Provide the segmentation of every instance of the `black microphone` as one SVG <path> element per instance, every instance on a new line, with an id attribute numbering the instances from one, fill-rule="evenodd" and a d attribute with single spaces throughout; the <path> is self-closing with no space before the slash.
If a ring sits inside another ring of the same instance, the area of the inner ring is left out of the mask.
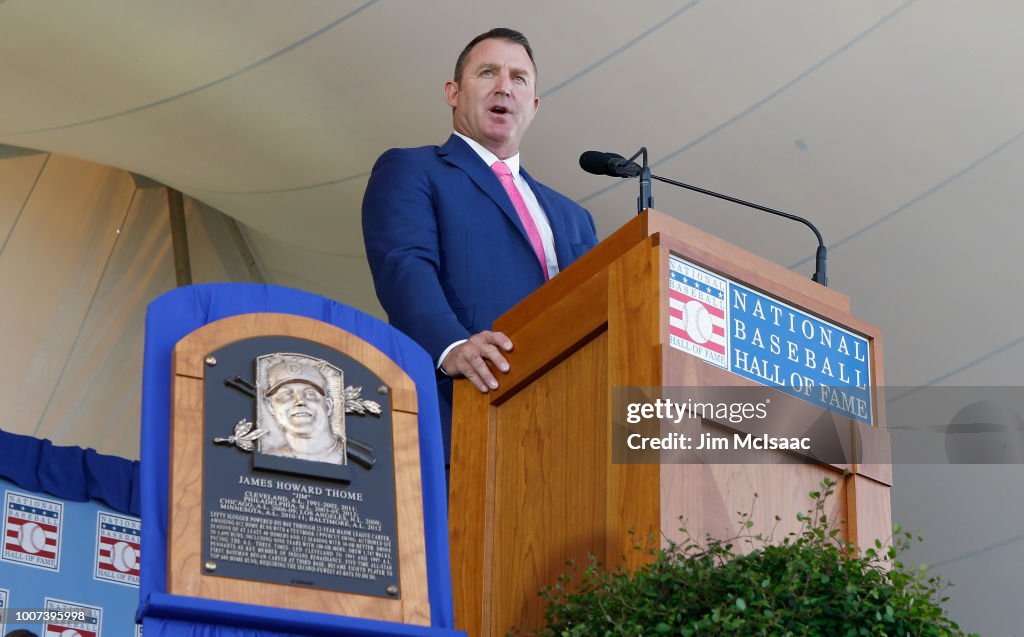
<path id="1" fill-rule="evenodd" d="M 580 167 L 587 172 L 592 174 L 625 178 L 639 177 L 642 168 L 634 162 L 627 160 L 619 154 L 596 151 L 586 151 L 580 155 L 579 162 Z"/>

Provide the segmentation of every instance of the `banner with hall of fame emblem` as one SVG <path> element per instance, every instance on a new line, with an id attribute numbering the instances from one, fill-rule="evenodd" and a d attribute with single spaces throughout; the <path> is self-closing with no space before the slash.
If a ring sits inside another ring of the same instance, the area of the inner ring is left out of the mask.
<path id="1" fill-rule="evenodd" d="M 16 629 L 25 629 L 40 637 L 137 637 L 141 634 L 134 620 L 139 601 L 140 519 L 131 515 L 112 511 L 96 501 L 77 502 L 48 495 L 25 492 L 6 480 L 0 478 L 0 503 L 4 505 L 2 559 L 0 563 L 0 608 L 7 609 L 6 626 L 0 627 L 0 636 Z M 56 565 L 60 570 L 50 569 L 47 564 Z"/>
<path id="2" fill-rule="evenodd" d="M 6 634 L 6 623 L 4 620 L 4 611 L 6 611 L 8 607 L 9 590 L 0 588 L 0 634 Z"/>
<path id="3" fill-rule="evenodd" d="M 61 501 L 7 491 L 4 504 L 4 542 L 0 560 L 56 571 L 60 569 L 61 538 L 63 523 L 63 513 L 64 505 Z"/>
<path id="4" fill-rule="evenodd" d="M 95 561 L 94 578 L 139 587 L 140 545 L 141 523 L 139 519 L 98 511 L 97 516 L 97 529 L 95 549 Z"/>
<path id="5" fill-rule="evenodd" d="M 47 621 L 44 625 L 44 637 L 100 637 L 101 633 L 103 608 L 76 602 L 50 598 L 46 598 L 44 606 L 45 611 L 54 611 L 54 614 L 62 614 L 69 617 L 69 619 L 57 621 Z"/>
<path id="6" fill-rule="evenodd" d="M 669 255 L 669 345 L 760 384 L 774 388 L 831 411 L 867 424 L 873 424 L 871 385 L 870 343 L 867 338 L 736 282 L 706 270 L 675 255 Z"/>

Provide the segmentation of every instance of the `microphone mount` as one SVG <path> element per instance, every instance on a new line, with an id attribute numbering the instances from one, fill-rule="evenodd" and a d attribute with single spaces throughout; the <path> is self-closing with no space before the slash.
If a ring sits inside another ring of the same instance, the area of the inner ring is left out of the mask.
<path id="1" fill-rule="evenodd" d="M 651 181 L 653 177 L 649 166 L 648 157 L 648 151 L 646 147 L 641 147 L 639 151 L 626 160 L 626 165 L 635 165 L 634 161 L 637 157 L 642 155 L 642 163 L 639 174 L 640 190 L 637 203 L 638 207 L 637 213 L 639 214 L 645 209 L 652 209 L 654 205 L 651 187 Z"/>

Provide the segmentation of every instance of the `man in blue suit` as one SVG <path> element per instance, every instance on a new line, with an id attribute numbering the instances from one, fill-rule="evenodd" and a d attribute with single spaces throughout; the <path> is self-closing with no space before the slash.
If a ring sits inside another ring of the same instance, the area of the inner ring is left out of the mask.
<path id="1" fill-rule="evenodd" d="M 453 111 L 454 132 L 444 145 L 386 151 L 374 166 L 363 201 L 362 218 L 365 245 L 377 295 L 392 324 L 425 348 L 437 365 L 440 402 L 446 460 L 449 456 L 451 419 L 451 377 L 465 376 L 483 393 L 499 387 L 494 369 L 507 373 L 509 365 L 503 354 L 513 348 L 506 334 L 490 331 L 494 320 L 597 243 L 596 231 L 590 214 L 573 201 L 538 182 L 520 168 L 519 145 L 538 108 L 535 65 L 530 44 L 521 33 L 508 29 L 493 29 L 470 41 L 457 60 L 454 79 L 445 83 L 444 94 Z"/>

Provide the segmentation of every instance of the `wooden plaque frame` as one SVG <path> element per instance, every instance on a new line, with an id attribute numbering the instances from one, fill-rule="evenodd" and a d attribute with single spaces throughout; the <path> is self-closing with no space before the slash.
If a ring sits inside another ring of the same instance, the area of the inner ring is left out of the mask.
<path id="1" fill-rule="evenodd" d="M 171 594 L 427 626 L 431 624 L 428 592 L 419 450 L 417 391 L 413 380 L 387 356 L 361 338 L 333 325 L 301 316 L 272 313 L 235 315 L 206 325 L 180 340 L 173 351 L 170 474 L 170 505 L 168 525 L 167 592 Z M 205 360 L 209 353 L 239 340 L 267 336 L 295 337 L 317 342 L 341 352 L 367 367 L 391 388 L 392 424 L 396 496 L 397 546 L 401 599 L 394 599 L 211 576 L 202 572 L 203 431 Z"/>

